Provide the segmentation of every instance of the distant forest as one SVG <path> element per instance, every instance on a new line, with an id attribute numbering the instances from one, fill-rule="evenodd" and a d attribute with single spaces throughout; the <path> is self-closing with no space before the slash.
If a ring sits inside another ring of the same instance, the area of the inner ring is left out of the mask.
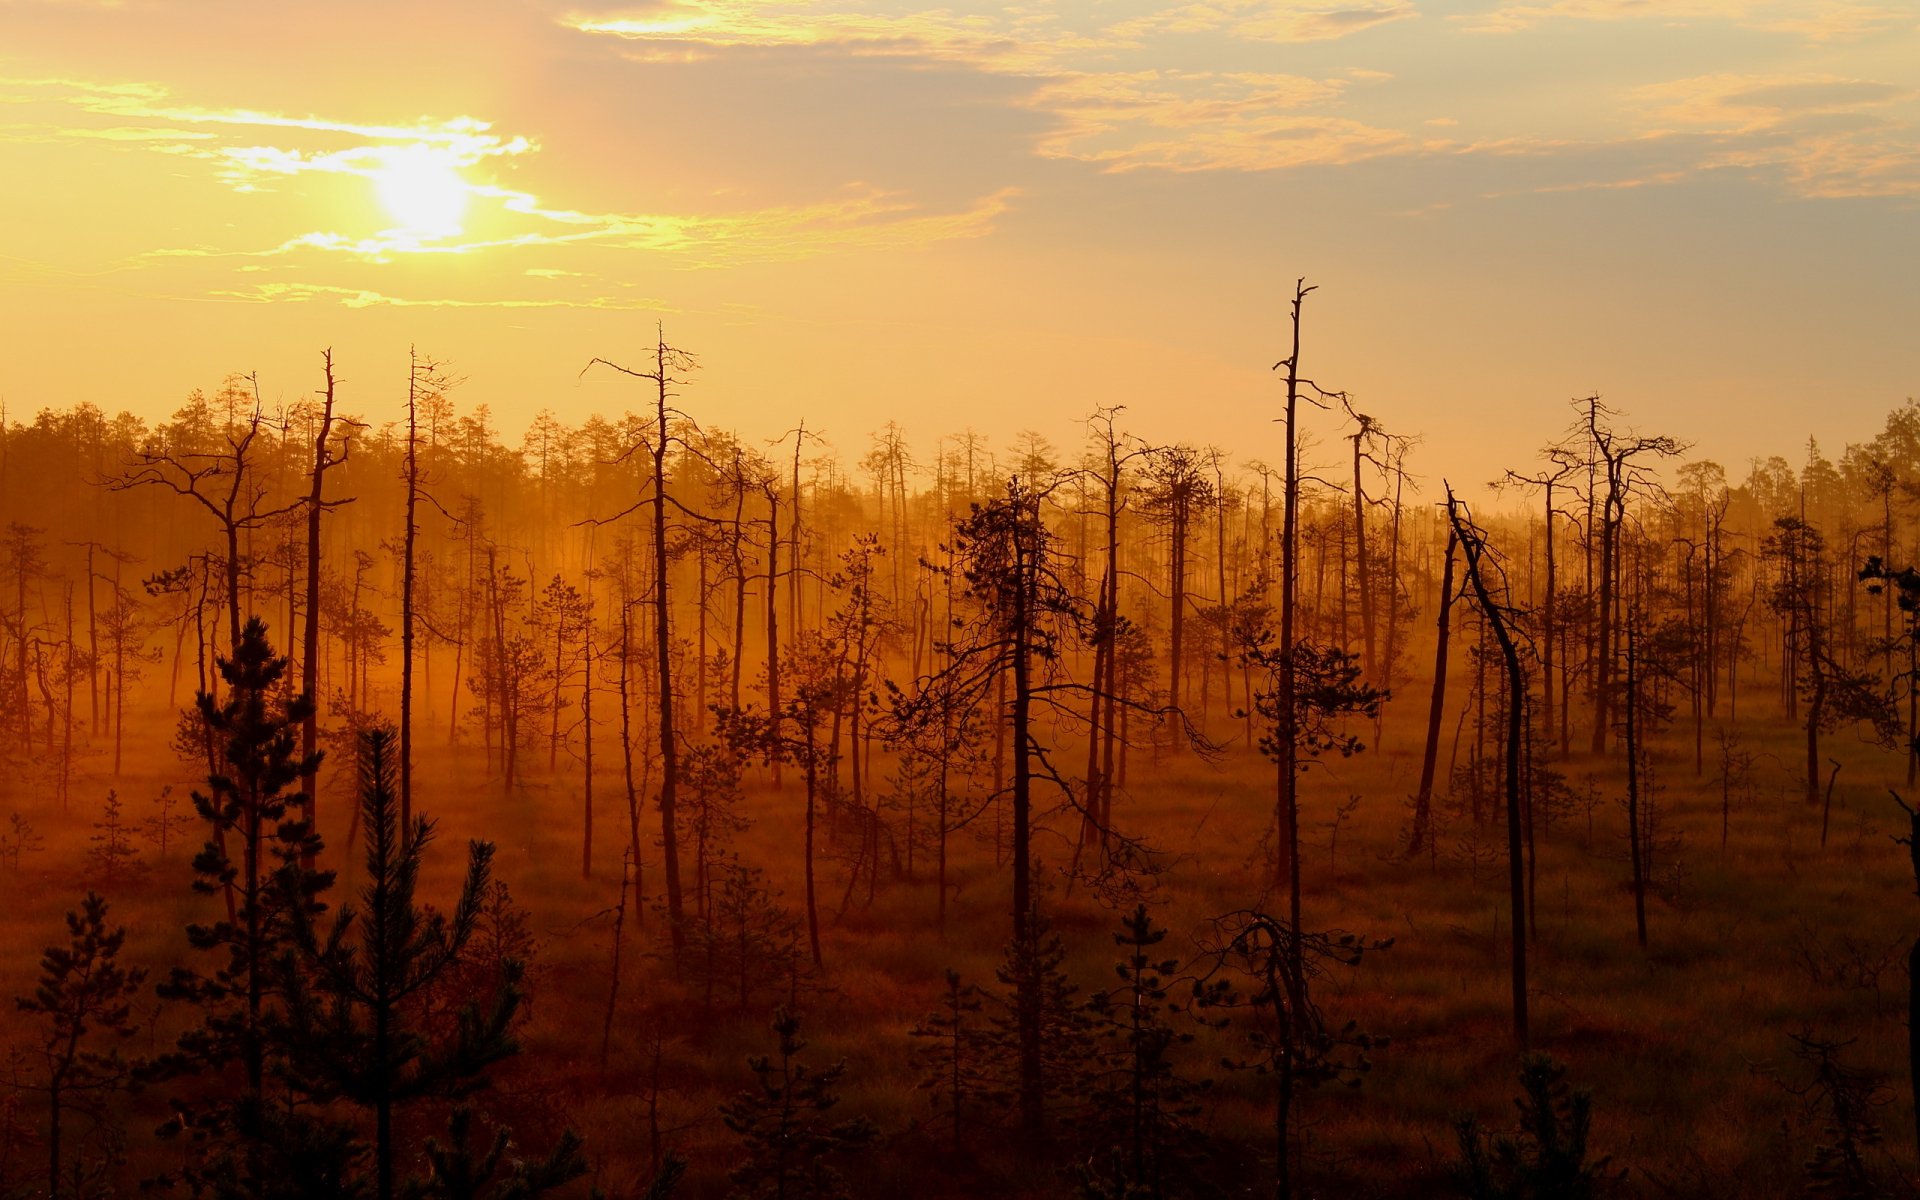
<path id="1" fill-rule="evenodd" d="M 1135 438 L 1122 408 L 1089 407 L 1083 444 L 924 428 L 932 413 L 828 442 L 796 413 L 767 441 L 704 420 L 697 357 L 668 343 L 585 368 L 631 386 L 630 411 L 572 419 L 543 410 L 519 437 L 461 401 L 455 368 L 419 354 L 390 381 L 316 355 L 314 390 L 282 406 L 240 375 L 155 423 L 84 404 L 0 419 L 0 985 L 19 1000 L 0 1039 L 0 1196 L 457 1197 L 1273 1197 L 1912 1196 L 1919 1167 L 1913 987 L 1920 881 L 1920 404 L 1899 404 L 1872 439 L 1727 467 L 1659 432 L 1627 397 L 1571 399 L 1562 436 L 1496 481 L 1452 479 L 1402 430 L 1301 371 L 1302 287 L 1268 425 L 1234 450 Z"/>

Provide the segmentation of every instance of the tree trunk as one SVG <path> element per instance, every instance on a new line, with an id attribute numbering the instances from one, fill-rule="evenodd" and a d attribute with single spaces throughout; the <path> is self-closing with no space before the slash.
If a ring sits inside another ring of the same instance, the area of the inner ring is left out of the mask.
<path id="1" fill-rule="evenodd" d="M 301 751 L 310 767 L 302 776 L 302 819 L 317 832 L 317 768 L 313 766 L 317 750 L 322 518 L 325 510 L 324 487 L 325 473 L 332 464 L 329 441 L 334 409 L 336 382 L 330 348 L 322 353 L 325 383 L 319 427 L 315 437 L 307 509 L 306 567 L 307 595 L 301 665 L 301 689 L 310 701 L 301 729 Z M 238 603 L 237 594 L 229 601 L 233 617 L 232 644 L 237 647 L 239 640 Z M 238 592 L 237 564 L 229 563 L 229 586 Z M 229 523 L 229 558 L 238 554 Z"/>
<path id="2" fill-rule="evenodd" d="M 1448 489 L 1449 518 L 1458 534 L 1469 580 L 1485 622 L 1499 644 L 1506 671 L 1508 688 L 1505 757 L 1505 777 L 1510 905 L 1512 993 L 1514 1036 L 1523 1057 L 1530 1045 L 1527 984 L 1527 920 L 1523 841 L 1521 752 L 1526 689 L 1524 673 L 1516 647 L 1500 607 L 1495 604 L 1484 577 L 1482 561 L 1484 545 Z"/>
<path id="3" fill-rule="evenodd" d="M 1454 563 L 1458 538 L 1450 523 L 1443 562 L 1442 582 L 1436 622 L 1437 634 L 1432 686 L 1421 775 L 1407 848 L 1408 858 L 1421 854 L 1431 834 L 1431 799 L 1444 711 L 1450 637 L 1450 614 L 1454 588 Z"/>

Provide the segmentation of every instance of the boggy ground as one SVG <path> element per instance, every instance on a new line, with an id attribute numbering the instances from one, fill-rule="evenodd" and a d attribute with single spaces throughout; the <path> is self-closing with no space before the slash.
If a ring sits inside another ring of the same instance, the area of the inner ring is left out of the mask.
<path id="1" fill-rule="evenodd" d="M 1791 1053 L 1796 1032 L 1847 1041 L 1846 1060 L 1883 1076 L 1875 1166 L 1894 1190 L 1913 1177 L 1913 1107 L 1905 1075 L 1906 948 L 1920 923 L 1899 811 L 1885 792 L 1902 770 L 1898 755 L 1836 736 L 1829 750 L 1843 762 L 1826 848 L 1793 766 L 1803 743 L 1786 723 L 1743 717 L 1742 736 L 1759 755 L 1750 786 L 1735 785 L 1725 850 L 1716 764 L 1694 774 L 1690 739 L 1655 755 L 1656 831 L 1648 949 L 1637 947 L 1626 856 L 1620 759 L 1577 756 L 1564 767 L 1578 801 L 1539 824 L 1531 979 L 1534 1041 L 1595 1093 L 1593 1140 L 1641 1195 L 1768 1198 L 1798 1195 L 1825 1118 L 1800 1094 L 1809 1072 Z M 1328 1016 L 1392 1038 L 1360 1089 L 1326 1088 L 1300 1103 L 1303 1196 L 1410 1197 L 1448 1195 L 1454 1116 L 1472 1111 L 1493 1127 L 1511 1124 L 1516 1061 L 1510 1031 L 1503 823 L 1489 801 L 1478 826 L 1459 795 L 1441 799 L 1437 850 L 1410 862 L 1398 853 L 1420 758 L 1411 719 L 1392 714 L 1380 749 L 1313 769 L 1303 789 L 1305 923 L 1395 940 L 1321 991 Z M 487 1105 L 535 1149 L 568 1124 L 585 1134 L 599 1185 L 619 1194 L 645 1175 L 655 1146 L 693 1160 L 682 1197 L 722 1196 L 734 1148 L 716 1107 L 748 1083 L 745 1055 L 770 1049 L 770 992 L 748 1010 L 705 1009 L 701 993 L 672 979 L 660 912 L 629 912 L 620 997 L 605 1070 L 599 1060 L 626 815 L 617 758 L 596 782 L 598 844 L 592 878 L 581 878 L 578 766 L 505 795 L 477 747 L 447 748 L 443 721 L 424 720 L 416 802 L 440 822 L 423 893 L 446 903 L 457 883 L 465 838 L 487 837 L 541 944 L 523 1055 L 501 1068 Z M 849 1060 L 840 1113 L 873 1117 L 882 1138 L 845 1169 L 858 1196 L 1071 1196 L 1065 1162 L 1032 1165 L 991 1134 L 954 1156 L 910 1067 L 908 1027 L 935 1005 L 946 967 L 988 986 L 1010 927 L 1004 871 L 995 869 L 991 811 L 955 836 L 948 929 L 939 932 L 929 863 L 848 898 L 840 847 L 822 845 L 825 977 L 799 997 L 812 1061 Z M 1171 753 L 1158 768 L 1139 748 L 1115 820 L 1164 852 L 1165 868 L 1146 891 L 1173 956 L 1190 959 L 1210 916 L 1250 905 L 1283 905 L 1266 894 L 1272 768 L 1239 748 L 1214 765 Z M 84 857 L 107 788 L 116 788 L 137 824 L 164 783 L 185 794 L 194 772 L 166 755 L 132 753 L 117 780 L 93 757 L 64 814 L 30 769 L 0 782 L 0 813 L 19 811 L 46 836 L 46 848 L 0 870 L 0 993 L 21 994 L 91 878 Z M 1237 1049 L 1228 1035 L 1197 1026 L 1180 1059 L 1191 1073 L 1217 1077 L 1201 1119 L 1213 1145 L 1204 1176 L 1223 1195 L 1271 1194 L 1269 1081 L 1217 1066 Z M 1057 814 L 1035 842 L 1045 902 L 1083 992 L 1112 983 L 1119 902 L 1065 882 L 1072 820 Z M 160 972 L 186 954 L 181 926 L 211 902 L 188 891 L 190 846 L 162 857 L 141 842 L 147 870 L 104 890 L 131 931 L 128 956 Z M 799 789 L 753 776 L 741 812 L 753 822 L 735 844 L 799 912 Z M 129 1181 L 175 1153 L 147 1136 L 159 1097 L 148 1095 L 128 1120 Z M 336 762 L 322 820 L 346 891 L 355 875 L 344 854 L 345 774 Z M 155 710 L 128 724 L 128 747 L 164 746 L 171 719 Z M 184 1014 L 149 1007 L 139 1049 L 164 1047 Z M 1361 801 L 1334 829 L 1337 806 L 1354 795 Z M 648 863 L 649 909 L 658 899 L 658 872 Z"/>

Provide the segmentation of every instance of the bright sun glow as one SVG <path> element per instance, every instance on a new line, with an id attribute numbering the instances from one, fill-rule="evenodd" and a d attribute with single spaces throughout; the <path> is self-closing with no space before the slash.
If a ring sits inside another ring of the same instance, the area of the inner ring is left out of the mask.
<path id="1" fill-rule="evenodd" d="M 391 154 L 383 166 L 372 173 L 382 205 L 404 231 L 422 237 L 443 237 L 460 233 L 469 195 L 469 186 L 444 158 L 423 147 L 415 147 Z"/>

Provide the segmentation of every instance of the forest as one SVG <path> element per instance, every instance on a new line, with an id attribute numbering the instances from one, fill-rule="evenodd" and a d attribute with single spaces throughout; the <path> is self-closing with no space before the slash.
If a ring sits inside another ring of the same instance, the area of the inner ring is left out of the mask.
<path id="1" fill-rule="evenodd" d="M 1911 1197 L 1920 1174 L 1914 969 L 1920 946 L 1920 404 L 1894 402 L 1879 431 L 1778 431 L 1783 456 L 1730 467 L 1660 431 L 1630 395 L 1568 399 L 1559 436 L 1497 480 L 1449 478 L 1409 420 L 1375 417 L 1313 353 L 1312 286 L 1275 320 L 1271 403 L 1236 450 L 1137 438 L 1123 408 L 1086 403 L 1083 443 L 937 427 L 939 412 L 829 439 L 769 400 L 750 432 L 703 415 L 700 356 L 657 329 L 593 362 L 551 364 L 622 388 L 625 413 L 540 412 L 523 434 L 462 403 L 459 368 L 419 348 L 388 377 L 316 349 L 307 381 L 228 377 L 157 422 L 80 403 L 0 416 L 0 1029 L 0 1197 L 748 1198 L 1657 1197 Z"/>

